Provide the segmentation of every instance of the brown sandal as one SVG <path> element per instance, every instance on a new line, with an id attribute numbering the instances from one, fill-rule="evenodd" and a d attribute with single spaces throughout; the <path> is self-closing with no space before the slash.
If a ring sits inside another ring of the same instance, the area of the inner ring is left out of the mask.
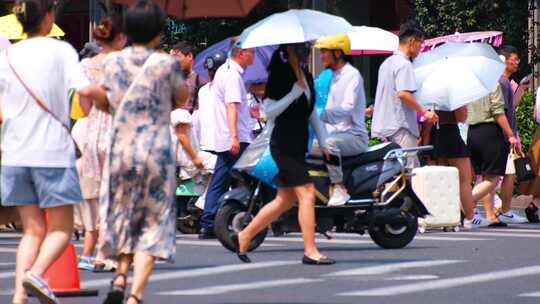
<path id="1" fill-rule="evenodd" d="M 136 296 L 132 294 L 127 298 L 127 300 L 132 299 L 133 299 L 139 304 L 143 304 L 143 301 Z"/>

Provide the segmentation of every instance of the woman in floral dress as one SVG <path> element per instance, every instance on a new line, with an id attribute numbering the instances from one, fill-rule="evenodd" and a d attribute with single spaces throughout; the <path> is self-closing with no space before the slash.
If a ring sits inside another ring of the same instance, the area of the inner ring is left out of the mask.
<path id="1" fill-rule="evenodd" d="M 90 260 L 98 239 L 99 218 L 98 213 L 98 202 L 103 168 L 110 144 L 112 118 L 110 114 L 93 107 L 87 117 L 76 123 L 78 124 L 86 120 L 85 127 L 81 131 L 83 145 L 79 145 L 83 156 L 77 162 L 82 194 L 85 201 L 77 206 L 75 210 L 84 226 L 85 230 L 84 246 L 78 267 L 81 269 L 92 270 L 96 272 L 103 272 L 114 271 L 115 267 L 111 261 L 105 259 L 101 251 L 97 252 L 95 263 Z M 123 32 L 122 18 L 117 15 L 111 15 L 103 18 L 93 32 L 93 36 L 102 48 L 96 56 L 81 61 L 81 68 L 92 84 L 102 83 L 103 73 L 103 61 L 111 52 L 121 50 L 126 45 L 126 38 Z"/>
<path id="2" fill-rule="evenodd" d="M 100 216 L 104 218 L 99 232 L 104 235 L 100 247 L 106 255 L 118 259 L 117 275 L 111 283 L 111 289 L 104 303 L 122 303 L 126 284 L 126 277 L 130 264 L 134 261 L 134 278 L 127 304 L 141 303 L 144 288 L 156 259 L 173 262 L 175 257 L 175 226 L 176 212 L 174 202 L 175 168 L 169 128 L 171 111 L 185 101 L 187 94 L 179 62 L 169 55 L 156 52 L 160 39 L 159 34 L 165 23 L 165 15 L 159 6 L 148 0 L 140 0 L 128 9 L 125 18 L 125 31 L 133 46 L 109 55 L 104 61 L 104 79 L 100 86 L 95 85 L 81 91 L 80 95 L 91 97 L 96 107 L 111 112 L 113 119 L 110 154 L 104 169 L 100 201 Z"/>

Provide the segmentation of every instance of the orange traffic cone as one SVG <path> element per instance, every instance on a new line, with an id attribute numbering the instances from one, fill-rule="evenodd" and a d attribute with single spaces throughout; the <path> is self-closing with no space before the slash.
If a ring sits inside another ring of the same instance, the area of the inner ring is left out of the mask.
<path id="1" fill-rule="evenodd" d="M 67 297 L 98 296 L 98 290 L 84 290 L 80 288 L 80 275 L 77 266 L 77 261 L 75 247 L 71 244 L 69 244 L 64 252 L 47 270 L 43 276 L 56 296 L 61 297 Z"/>
<path id="2" fill-rule="evenodd" d="M 84 290 L 80 288 L 80 276 L 77 264 L 77 260 L 75 247 L 71 244 L 68 244 L 62 255 L 50 266 L 44 274 L 43 277 L 47 282 L 49 286 L 56 296 L 61 297 L 75 297 L 98 296 L 98 290 Z M 48 221 L 48 217 L 46 213 L 46 221 Z"/>

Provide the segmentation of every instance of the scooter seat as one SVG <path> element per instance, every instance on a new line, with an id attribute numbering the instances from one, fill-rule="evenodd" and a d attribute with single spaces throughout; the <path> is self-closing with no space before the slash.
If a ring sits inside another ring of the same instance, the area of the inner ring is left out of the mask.
<path id="1" fill-rule="evenodd" d="M 342 157 L 342 166 L 346 168 L 358 167 L 366 164 L 383 160 L 383 159 L 388 152 L 392 150 L 402 148 L 397 144 L 392 142 L 388 142 L 369 147 L 367 151 L 358 155 L 354 156 L 346 157 Z"/>
<path id="2" fill-rule="evenodd" d="M 345 157 L 342 157 L 342 166 L 345 168 L 351 168 L 374 162 L 383 160 L 384 156 L 391 150 L 402 148 L 397 144 L 392 142 L 384 143 L 369 147 L 367 151 L 357 155 Z M 322 155 L 309 154 L 307 158 L 308 162 L 314 166 L 324 167 L 324 159 Z"/>

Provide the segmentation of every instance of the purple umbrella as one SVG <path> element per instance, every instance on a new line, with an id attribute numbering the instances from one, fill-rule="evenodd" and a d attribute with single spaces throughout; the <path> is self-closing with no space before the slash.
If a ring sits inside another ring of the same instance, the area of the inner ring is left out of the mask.
<path id="1" fill-rule="evenodd" d="M 2 50 L 8 48 L 11 44 L 9 40 L 8 39 L 1 36 L 0 37 L 0 50 Z"/>
<path id="2" fill-rule="evenodd" d="M 270 62 L 273 53 L 277 48 L 277 46 L 267 46 L 263 47 L 255 48 L 255 56 L 254 63 L 245 70 L 244 79 L 246 83 L 256 83 L 265 82 L 268 76 L 267 73 L 267 67 Z M 231 38 L 227 38 L 207 48 L 196 56 L 193 68 L 204 81 L 209 81 L 207 70 L 204 67 L 204 59 L 209 56 L 221 50 L 227 54 L 231 47 Z"/>

